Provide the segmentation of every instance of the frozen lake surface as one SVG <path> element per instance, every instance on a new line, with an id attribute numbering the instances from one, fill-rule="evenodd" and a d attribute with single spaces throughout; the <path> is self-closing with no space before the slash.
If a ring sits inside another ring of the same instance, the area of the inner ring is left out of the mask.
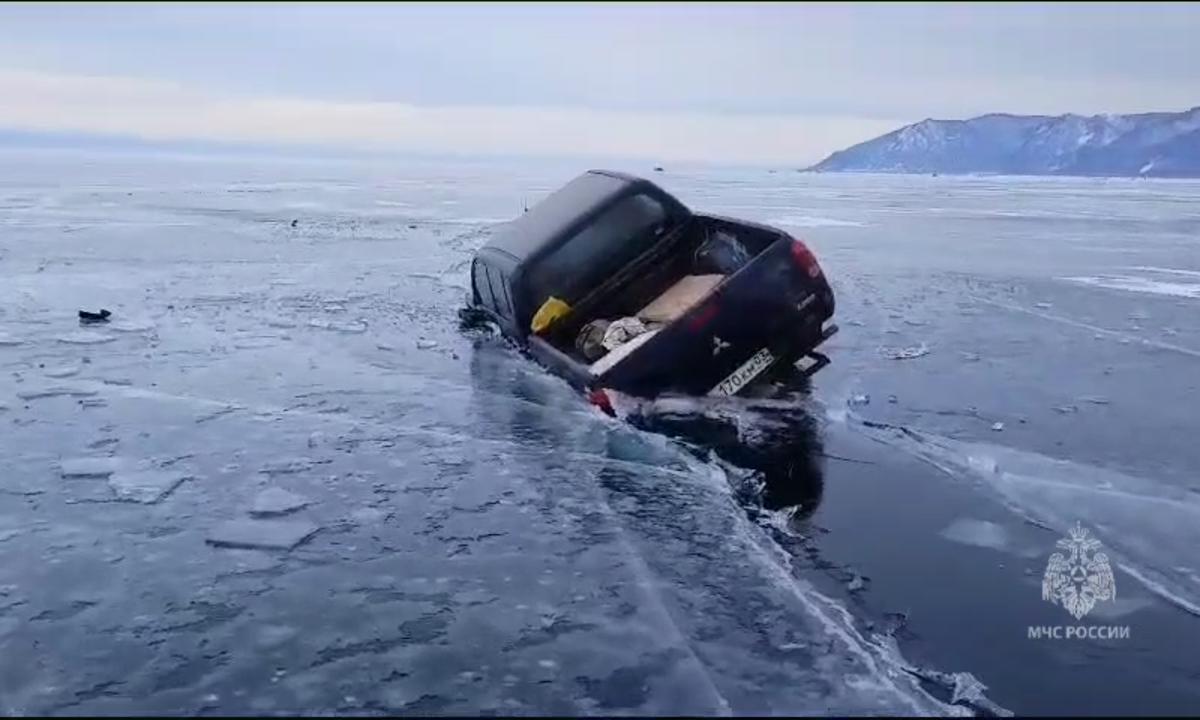
<path id="1" fill-rule="evenodd" d="M 0 161 L 0 712 L 39 714 L 273 713 L 740 714 L 1185 713 L 1200 710 L 1200 442 L 1200 183 L 1116 180 L 846 176 L 681 168 L 653 176 L 693 207 L 776 224 L 809 241 L 836 287 L 841 332 L 826 346 L 835 363 L 816 376 L 811 394 L 786 403 L 663 401 L 636 408 L 634 425 L 604 418 L 565 385 L 499 341 L 457 330 L 470 255 L 490 230 L 584 168 L 555 162 L 414 162 L 387 164 L 177 159 L 5 151 Z M 1101 541 L 1115 572 L 1117 594 L 1081 622 L 1042 598 L 1042 575 L 1056 542 L 1078 521 Z M 1029 639 L 1029 626 L 1128 626 L 1125 639 Z M 790 486 L 759 487 L 765 467 L 790 469 Z M 80 327 L 77 310 L 112 310 L 112 323 Z M 697 436 L 675 431 L 707 422 L 726 430 Z"/>

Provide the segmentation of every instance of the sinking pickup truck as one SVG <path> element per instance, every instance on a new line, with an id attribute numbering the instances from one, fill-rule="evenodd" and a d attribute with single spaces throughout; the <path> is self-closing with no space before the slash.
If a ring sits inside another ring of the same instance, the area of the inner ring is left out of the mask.
<path id="1" fill-rule="evenodd" d="M 616 172 L 593 170 L 579 176 L 500 229 L 475 255 L 471 268 L 471 288 L 463 319 L 493 324 L 538 361 L 587 393 L 592 402 L 611 413 L 608 389 L 646 399 L 665 394 L 734 396 L 764 378 L 778 376 L 780 369 L 809 376 L 830 362 L 815 349 L 838 330 L 831 322 L 835 299 L 816 259 L 804 243 L 777 229 L 749 222 L 694 212 L 651 181 Z"/>

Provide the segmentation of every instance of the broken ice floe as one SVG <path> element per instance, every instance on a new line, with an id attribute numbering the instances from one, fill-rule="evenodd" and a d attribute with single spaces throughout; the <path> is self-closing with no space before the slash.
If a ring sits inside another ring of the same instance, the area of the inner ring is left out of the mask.
<path id="1" fill-rule="evenodd" d="M 361 320 L 349 322 L 334 322 L 319 320 L 310 320 L 307 324 L 311 327 L 339 332 L 353 334 L 358 334 L 365 333 L 368 328 L 367 323 Z"/>
<path id="2" fill-rule="evenodd" d="M 79 374 L 82 370 L 81 366 L 75 365 L 64 366 L 45 369 L 43 374 L 47 377 L 54 379 L 61 379 L 73 376 Z"/>
<path id="3" fill-rule="evenodd" d="M 919 358 L 929 354 L 930 350 L 924 342 L 918 346 L 905 348 L 881 348 L 880 352 L 885 358 L 898 360 Z"/>
<path id="4" fill-rule="evenodd" d="M 961 544 L 998 550 L 1003 550 L 1008 546 L 1009 542 L 1007 533 L 1003 527 L 992 522 L 968 518 L 960 518 L 944 529 L 940 534 L 945 538 Z"/>
<path id="5" fill-rule="evenodd" d="M 62 478 L 88 478 L 107 477 L 125 467 L 126 463 L 124 459 L 117 457 L 87 457 L 62 460 L 59 465 Z"/>
<path id="6" fill-rule="evenodd" d="M 255 499 L 249 512 L 252 517 L 266 517 L 286 514 L 301 509 L 310 503 L 308 499 L 280 488 L 273 487 L 261 492 Z"/>
<path id="7" fill-rule="evenodd" d="M 421 339 L 416 342 L 416 347 L 421 350 L 432 349 L 438 347 L 437 341 Z"/>
<path id="8" fill-rule="evenodd" d="M 306 471 L 311 469 L 314 465 L 318 464 L 317 461 L 300 457 L 266 463 L 260 470 L 261 473 L 272 475 L 279 474 L 292 474 Z"/>
<path id="9" fill-rule="evenodd" d="M 366 507 L 354 511 L 348 516 L 351 521 L 363 524 L 372 524 L 377 523 L 385 519 L 388 514 L 376 508 Z"/>
<path id="10" fill-rule="evenodd" d="M 153 323 L 147 322 L 141 322 L 125 320 L 111 323 L 106 326 L 106 329 L 119 332 L 133 333 L 150 331 L 155 327 Z"/>
<path id="11" fill-rule="evenodd" d="M 242 573 L 259 572 L 271 569 L 279 565 L 279 561 L 276 557 L 246 549 L 227 548 L 223 554 L 225 559 L 231 563 L 236 573 Z"/>
<path id="12" fill-rule="evenodd" d="M 307 540 L 319 530 L 318 526 L 308 521 L 296 520 L 273 520 L 240 519 L 225 522 L 213 529 L 206 539 L 208 543 L 217 547 L 290 550 Z"/>
<path id="13" fill-rule="evenodd" d="M 146 504 L 153 504 L 162 500 L 186 480 L 188 476 L 182 473 L 159 470 L 140 470 L 136 471 L 120 471 L 113 473 L 107 480 L 117 499 L 125 501 Z"/>
<path id="14" fill-rule="evenodd" d="M 870 396 L 866 394 L 855 394 L 850 399 L 850 404 L 855 406 L 868 405 L 870 402 Z"/>
<path id="15" fill-rule="evenodd" d="M 93 331 L 79 331 L 59 336 L 56 338 L 59 342 L 69 344 L 88 345 L 108 343 L 116 340 L 116 336 L 104 333 Z"/>
<path id="16" fill-rule="evenodd" d="M 968 672 L 947 673 L 921 668 L 908 668 L 908 672 L 921 679 L 940 686 L 951 692 L 950 704 L 955 705 L 968 705 L 998 717 L 1011 717 L 1013 713 L 991 701 L 984 694 L 988 687 Z"/>
<path id="17" fill-rule="evenodd" d="M 97 395 L 97 391 L 74 387 L 56 386 L 20 392 L 16 395 L 23 400 L 33 400 L 67 396 L 83 398 L 90 397 Z"/>

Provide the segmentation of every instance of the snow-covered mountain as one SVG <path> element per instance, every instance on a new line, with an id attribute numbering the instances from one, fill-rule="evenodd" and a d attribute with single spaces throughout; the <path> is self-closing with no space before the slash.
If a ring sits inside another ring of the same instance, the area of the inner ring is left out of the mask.
<path id="1" fill-rule="evenodd" d="M 1164 112 L 1124 115 L 1096 115 L 1026 116 L 991 114 L 965 120 L 924 120 L 833 154 L 810 169 L 815 171 L 846 172 L 1049 174 L 1103 176 L 1200 177 L 1200 106 L 1179 113 Z"/>

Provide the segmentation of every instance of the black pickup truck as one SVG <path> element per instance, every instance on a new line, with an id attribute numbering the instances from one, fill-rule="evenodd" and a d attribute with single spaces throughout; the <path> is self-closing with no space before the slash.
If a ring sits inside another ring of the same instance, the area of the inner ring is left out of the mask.
<path id="1" fill-rule="evenodd" d="M 464 316 L 491 322 L 541 363 L 587 393 L 593 402 L 610 412 L 606 389 L 648 399 L 666 393 L 693 395 L 734 395 L 780 368 L 810 376 L 830 361 L 814 349 L 836 332 L 833 294 L 814 255 L 802 242 L 773 227 L 694 212 L 650 181 L 616 172 L 595 170 L 582 174 L 500 229 L 476 254 L 471 267 L 471 290 Z"/>

